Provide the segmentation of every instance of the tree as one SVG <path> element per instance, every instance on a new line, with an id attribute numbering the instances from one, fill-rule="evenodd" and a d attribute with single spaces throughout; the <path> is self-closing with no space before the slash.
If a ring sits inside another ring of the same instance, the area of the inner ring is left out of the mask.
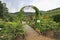
<path id="1" fill-rule="evenodd" d="M 8 14 L 9 16 L 8 12 L 8 8 L 6 7 L 6 3 L 3 3 L 3 19 L 6 20 L 8 19 Z"/>
<path id="2" fill-rule="evenodd" d="M 9 16 L 8 12 L 8 8 L 6 7 L 6 3 L 2 3 L 0 0 L 0 18 L 4 20 L 7 20 Z"/>
<path id="3" fill-rule="evenodd" d="M 0 18 L 3 18 L 3 5 L 0 0 Z"/>

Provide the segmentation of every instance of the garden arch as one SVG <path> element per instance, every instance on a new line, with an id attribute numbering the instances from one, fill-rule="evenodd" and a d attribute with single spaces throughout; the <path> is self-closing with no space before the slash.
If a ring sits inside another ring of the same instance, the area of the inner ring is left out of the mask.
<path id="1" fill-rule="evenodd" d="M 36 13 L 35 18 L 35 25 L 37 28 L 40 24 L 40 12 L 38 8 L 34 6 L 29 6 L 31 5 L 22 7 L 18 15 L 18 20 L 20 23 L 21 24 L 22 24 L 23 14 L 23 9 L 26 7 L 30 7 L 34 9 L 35 11 L 35 15 Z"/>

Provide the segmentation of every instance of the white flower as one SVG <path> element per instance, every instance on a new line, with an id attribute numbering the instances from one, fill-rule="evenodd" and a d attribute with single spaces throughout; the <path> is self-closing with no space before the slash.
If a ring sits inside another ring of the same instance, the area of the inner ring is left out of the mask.
<path id="1" fill-rule="evenodd" d="M 37 23 L 41 22 L 39 21 L 41 20 L 37 20 Z"/>
<path id="2" fill-rule="evenodd" d="M 0 28 L 1 31 L 3 29 L 1 28 Z"/>

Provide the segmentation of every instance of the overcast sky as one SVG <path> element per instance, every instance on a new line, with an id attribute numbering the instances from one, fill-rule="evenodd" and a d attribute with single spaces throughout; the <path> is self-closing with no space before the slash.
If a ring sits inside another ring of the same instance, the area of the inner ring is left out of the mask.
<path id="1" fill-rule="evenodd" d="M 48 10 L 54 9 L 60 7 L 60 0 L 1 0 L 1 1 L 6 3 L 10 13 L 11 11 L 13 13 L 18 11 L 24 6 L 29 5 L 33 5 L 37 7 L 38 9 L 39 7 L 39 10 L 47 11 Z"/>

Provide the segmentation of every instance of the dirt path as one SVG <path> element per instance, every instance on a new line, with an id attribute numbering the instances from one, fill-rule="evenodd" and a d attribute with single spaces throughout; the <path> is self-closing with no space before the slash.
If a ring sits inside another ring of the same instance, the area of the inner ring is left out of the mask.
<path id="1" fill-rule="evenodd" d="M 28 40 L 53 40 L 55 39 L 51 39 L 38 34 L 35 30 L 25 23 L 24 25 L 25 35 L 25 39 Z"/>

